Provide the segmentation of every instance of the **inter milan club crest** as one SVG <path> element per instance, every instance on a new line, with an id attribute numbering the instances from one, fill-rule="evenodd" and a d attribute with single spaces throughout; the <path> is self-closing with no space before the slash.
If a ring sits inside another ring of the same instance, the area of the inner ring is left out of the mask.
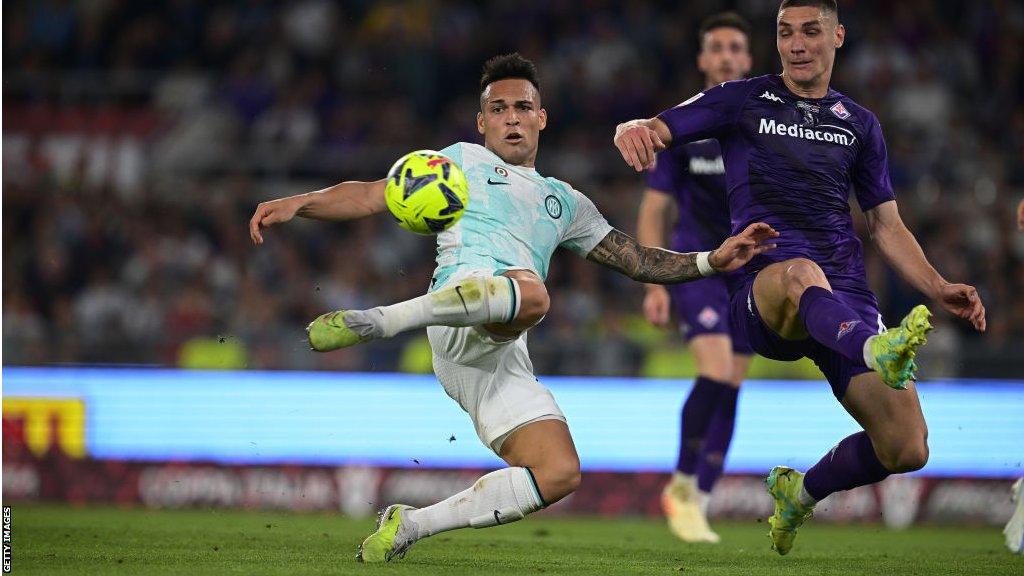
<path id="1" fill-rule="evenodd" d="M 849 118 L 850 114 L 841 102 L 837 102 L 837 103 L 830 107 L 830 111 L 837 117 L 844 120 Z"/>
<path id="2" fill-rule="evenodd" d="M 554 219 L 559 219 L 562 213 L 562 206 L 560 201 L 555 195 L 548 195 L 545 199 L 545 208 L 550 217 Z"/>
<path id="3" fill-rule="evenodd" d="M 803 101 L 799 101 L 795 104 L 803 116 L 803 125 L 813 126 L 818 124 L 817 116 L 820 110 L 818 106 Z"/>

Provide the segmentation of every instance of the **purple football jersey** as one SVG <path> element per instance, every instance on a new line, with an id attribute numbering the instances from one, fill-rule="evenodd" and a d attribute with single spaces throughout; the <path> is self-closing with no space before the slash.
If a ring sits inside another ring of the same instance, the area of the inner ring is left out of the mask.
<path id="1" fill-rule="evenodd" d="M 726 195 L 725 169 L 720 147 L 716 141 L 709 139 L 673 147 L 658 154 L 655 166 L 647 175 L 647 187 L 671 195 L 676 201 L 679 214 L 672 231 L 670 249 L 683 252 L 715 249 L 729 235 L 731 226 Z"/>
<path id="2" fill-rule="evenodd" d="M 833 89 L 822 99 L 801 98 L 790 92 L 778 74 L 728 82 L 704 91 L 658 116 L 667 124 L 673 136 L 673 146 L 714 137 L 720 143 L 725 164 L 727 192 L 732 231 L 736 234 L 752 222 L 765 221 L 781 233 L 775 250 L 754 258 L 744 269 L 749 276 L 771 263 L 800 256 L 818 263 L 834 286 L 867 291 L 861 243 L 854 232 L 849 204 L 851 186 L 863 212 L 895 198 L 888 172 L 887 154 L 879 123 L 872 113 Z"/>

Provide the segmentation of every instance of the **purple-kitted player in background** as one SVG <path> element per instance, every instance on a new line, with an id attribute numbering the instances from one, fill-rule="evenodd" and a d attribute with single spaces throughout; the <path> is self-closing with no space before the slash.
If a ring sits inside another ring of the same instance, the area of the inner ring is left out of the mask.
<path id="1" fill-rule="evenodd" d="M 738 333 L 746 336 L 755 352 L 781 361 L 810 357 L 824 373 L 837 399 L 864 429 L 838 442 L 806 475 L 781 465 L 773 469 L 766 480 L 776 508 L 769 521 L 773 548 L 783 555 L 791 549 L 797 528 L 809 517 L 816 503 L 831 493 L 877 482 L 891 474 L 919 470 L 928 461 L 927 430 L 915 387 L 915 354 L 930 327 L 928 308 L 916 306 L 896 329 L 883 330 L 875 297 L 867 286 L 861 244 L 853 228 L 848 199 L 852 188 L 877 250 L 905 280 L 950 313 L 985 330 L 985 309 L 973 286 L 949 283 L 932 267 L 899 216 L 889 176 L 886 146 L 876 116 L 829 86 L 836 52 L 846 37 L 834 0 L 783 0 L 777 16 L 777 47 L 782 61 L 783 73 L 725 83 L 702 92 L 653 119 L 627 122 L 618 126 L 614 141 L 626 161 L 638 171 L 652 166 L 657 149 L 715 137 L 722 147 L 733 231 L 757 220 L 769 223 L 780 233 L 775 250 L 755 258 L 744 268 L 745 277 L 731 295 L 731 320 Z M 804 414 L 798 401 L 774 415 L 780 447 L 788 441 L 787 422 Z"/>
<path id="2" fill-rule="evenodd" d="M 720 538 L 708 525 L 707 508 L 712 488 L 722 474 L 723 464 L 733 435 L 739 387 L 751 362 L 751 349 L 742 336 L 736 337 L 730 331 L 728 277 L 716 276 L 672 288 L 646 283 L 643 310 L 648 322 L 664 328 L 680 326 L 695 359 L 698 375 L 682 409 L 679 452 L 675 474 L 662 493 L 662 505 L 672 532 L 683 541 L 717 543 Z M 731 226 L 726 195 L 725 170 L 720 148 L 716 140 L 708 139 L 672 148 L 658 154 L 655 166 L 648 172 L 645 191 L 638 215 L 637 238 L 645 245 L 667 247 L 676 251 L 707 250 L 718 246 L 730 233 Z M 696 64 L 705 77 L 705 87 L 743 78 L 750 71 L 749 24 L 736 13 L 728 12 L 708 17 L 699 29 L 700 50 Z"/>

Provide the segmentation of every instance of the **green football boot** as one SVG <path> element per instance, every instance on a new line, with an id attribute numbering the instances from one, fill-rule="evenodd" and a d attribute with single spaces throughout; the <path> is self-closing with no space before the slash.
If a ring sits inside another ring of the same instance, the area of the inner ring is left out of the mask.
<path id="1" fill-rule="evenodd" d="M 307 330 L 309 344 L 313 350 L 320 352 L 326 352 L 354 345 L 369 340 L 370 338 L 360 336 L 345 324 L 345 317 L 352 311 L 344 310 L 329 312 L 318 317 L 308 325 Z"/>
<path id="2" fill-rule="evenodd" d="M 768 520 L 770 527 L 769 536 L 772 542 L 772 549 L 783 555 L 787 554 L 793 545 L 797 530 L 812 514 L 813 506 L 806 506 L 800 502 L 799 495 L 803 486 L 804 474 L 788 467 L 782 466 L 776 466 L 770 473 L 766 480 L 768 491 L 775 501 L 775 508 L 774 513 Z"/>
<path id="3" fill-rule="evenodd" d="M 412 509 L 410 505 L 394 504 L 389 506 L 382 511 L 379 516 L 376 530 L 361 543 L 357 556 L 358 561 L 368 563 L 379 563 L 391 561 L 394 557 L 403 558 L 408 548 L 416 541 L 408 538 L 397 538 L 402 524 L 401 511 Z"/>
<path id="4" fill-rule="evenodd" d="M 914 360 L 917 350 L 927 342 L 926 335 L 932 328 L 929 318 L 931 314 L 926 306 L 918 305 L 903 319 L 899 327 L 886 331 L 871 339 L 869 347 L 876 364 L 875 368 L 887 385 L 895 389 L 902 390 L 907 388 L 907 382 L 916 378 L 916 364 Z"/>

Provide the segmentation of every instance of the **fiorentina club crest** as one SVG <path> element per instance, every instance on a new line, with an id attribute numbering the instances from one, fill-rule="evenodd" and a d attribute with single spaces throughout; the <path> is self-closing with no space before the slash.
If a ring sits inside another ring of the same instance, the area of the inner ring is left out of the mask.
<path id="1" fill-rule="evenodd" d="M 838 102 L 831 107 L 830 106 L 830 111 L 836 116 L 841 119 L 846 119 L 851 115 L 849 113 L 841 102 Z"/>
<path id="2" fill-rule="evenodd" d="M 861 322 L 858 320 L 852 320 L 840 323 L 839 328 L 837 335 L 837 341 L 843 337 L 851 332 L 856 325 Z"/>
<path id="3" fill-rule="evenodd" d="M 709 306 L 702 309 L 697 318 L 701 325 L 705 327 L 705 329 L 710 329 L 717 325 L 720 318 L 718 313 L 714 309 Z"/>

